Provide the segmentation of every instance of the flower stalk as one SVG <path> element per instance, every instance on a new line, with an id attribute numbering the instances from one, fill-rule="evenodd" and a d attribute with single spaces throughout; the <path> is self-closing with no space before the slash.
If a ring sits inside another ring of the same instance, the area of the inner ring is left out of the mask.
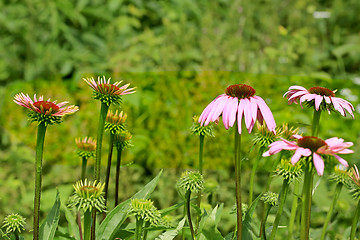
<path id="1" fill-rule="evenodd" d="M 320 240 L 324 240 L 325 239 L 327 227 L 331 219 L 333 211 L 335 207 L 341 191 L 343 184 L 339 183 L 336 186 L 335 192 L 334 196 L 333 201 L 328 212 L 324 223 Z"/>
<path id="2" fill-rule="evenodd" d="M 359 200 L 357 205 L 354 217 L 351 228 L 350 239 L 350 240 L 354 240 L 355 238 L 357 226 L 359 220 L 360 214 L 360 200 Z"/>
<path id="3" fill-rule="evenodd" d="M 142 218 L 138 217 L 136 217 L 136 223 L 135 236 L 135 240 L 141 240 L 142 234 L 143 223 L 144 221 Z"/>
<path id="4" fill-rule="evenodd" d="M 46 125 L 44 122 L 40 122 L 38 126 L 37 140 L 36 147 L 36 155 L 35 176 L 35 186 L 34 207 L 34 225 L 33 238 L 34 240 L 38 240 L 39 238 L 39 228 L 40 206 L 41 193 L 42 173 L 42 162 L 43 154 L 44 142 L 46 130 Z"/>
<path id="5" fill-rule="evenodd" d="M 289 181 L 288 179 L 284 179 L 283 183 L 280 197 L 280 201 L 278 209 L 275 220 L 273 226 L 272 231 L 270 236 L 270 240 L 276 239 L 275 238 L 276 234 L 282 213 L 285 203 L 288 189 L 289 185 Z"/>
<path id="6" fill-rule="evenodd" d="M 85 211 L 84 214 L 84 240 L 90 240 L 91 234 L 92 217 L 90 216 L 92 215 L 91 211 Z"/>
<path id="7" fill-rule="evenodd" d="M 319 128 L 319 123 L 321 114 L 321 110 L 318 110 L 314 109 L 313 119 L 312 126 L 312 136 L 318 137 L 316 136 L 318 136 Z"/>
<path id="8" fill-rule="evenodd" d="M 188 222 L 190 228 L 191 234 L 193 240 L 196 240 L 195 232 L 193 226 L 191 216 L 190 205 L 191 191 L 190 189 L 186 191 L 185 198 L 186 204 L 185 206 Z"/>
<path id="9" fill-rule="evenodd" d="M 119 195 L 120 173 L 120 169 L 122 157 L 122 146 L 117 146 L 117 154 L 116 171 L 115 188 L 115 208 L 119 203 Z"/>
<path id="10" fill-rule="evenodd" d="M 295 181 L 294 185 L 293 196 L 291 212 L 289 223 L 288 234 L 288 239 L 292 239 L 292 237 L 294 229 L 294 225 L 297 212 L 298 208 L 299 194 L 299 181 Z"/>
<path id="11" fill-rule="evenodd" d="M 84 181 L 86 176 L 87 160 L 89 160 L 85 157 L 82 157 L 82 167 L 81 176 L 81 180 L 82 180 Z"/>
<path id="12" fill-rule="evenodd" d="M 235 159 L 235 175 L 236 199 L 237 219 L 237 239 L 240 240 L 242 239 L 242 213 L 241 192 L 241 136 L 239 133 L 237 121 L 235 123 L 234 133 L 235 137 L 235 155 L 234 153 Z"/>
<path id="13" fill-rule="evenodd" d="M 107 204 L 108 191 L 109 179 L 110 179 L 111 163 L 113 150 L 114 140 L 113 142 L 114 136 L 114 134 L 110 133 L 109 145 L 109 149 L 108 158 L 106 174 L 105 187 L 104 191 L 105 205 Z"/>
<path id="14" fill-rule="evenodd" d="M 302 205 L 301 224 L 300 239 L 303 240 L 308 240 L 309 238 L 310 221 L 311 209 L 312 196 L 313 182 L 313 174 L 312 169 L 310 165 L 310 162 L 307 162 L 306 166 L 305 164 L 303 191 L 303 197 L 302 201 L 303 201 Z"/>

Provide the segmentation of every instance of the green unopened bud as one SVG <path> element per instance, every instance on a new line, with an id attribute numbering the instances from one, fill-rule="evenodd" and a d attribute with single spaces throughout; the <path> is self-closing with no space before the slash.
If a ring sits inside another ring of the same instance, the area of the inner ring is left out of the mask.
<path id="1" fill-rule="evenodd" d="M 69 200 L 69 207 L 74 207 L 79 210 L 83 210 L 84 212 L 88 211 L 92 212 L 93 208 L 100 212 L 104 212 L 106 207 L 105 204 L 105 200 L 103 196 L 103 190 L 106 185 L 101 183 L 96 181 L 96 180 L 92 183 L 85 178 L 84 182 L 81 180 L 77 182 L 73 186 L 75 190 L 74 194 Z"/>
<path id="2" fill-rule="evenodd" d="M 95 157 L 96 151 L 96 140 L 95 140 L 90 137 L 87 137 L 86 135 L 86 137 L 82 139 L 80 138 L 76 138 L 75 141 L 78 149 L 76 153 L 81 157 L 85 157 L 87 159 L 91 157 Z"/>
<path id="3" fill-rule="evenodd" d="M 293 135 L 297 135 L 299 131 L 299 128 L 291 127 L 289 127 L 288 123 L 284 123 L 278 128 L 277 129 L 278 135 L 287 140 L 294 140 L 291 138 Z"/>
<path id="4" fill-rule="evenodd" d="M 25 230 L 24 228 L 25 222 L 25 218 L 24 218 L 20 215 L 16 213 L 17 214 L 11 214 L 6 216 L 3 222 L 3 227 L 6 228 L 6 234 L 9 234 L 14 232 L 19 233 L 20 233 Z"/>
<path id="5" fill-rule="evenodd" d="M 199 118 L 198 116 L 194 116 L 193 119 L 193 124 L 191 128 L 190 129 L 193 134 L 200 136 L 205 136 L 214 137 L 214 128 L 212 124 L 210 124 L 206 126 L 201 126 L 199 122 L 198 123 Z"/>
<path id="6" fill-rule="evenodd" d="M 278 205 L 278 202 L 279 194 L 272 192 L 268 191 L 263 194 L 262 195 L 260 199 L 262 201 L 265 203 L 267 203 L 272 206 L 274 206 Z"/>
<path id="7" fill-rule="evenodd" d="M 349 178 L 348 171 L 341 165 L 337 166 L 335 166 L 333 173 L 330 175 L 329 180 L 337 183 L 338 184 L 348 185 L 350 180 Z"/>
<path id="8" fill-rule="evenodd" d="M 120 148 L 124 149 L 129 147 L 132 146 L 131 143 L 132 135 L 129 131 L 125 130 L 122 130 L 114 135 L 114 145 L 118 148 L 122 147 Z"/>
<path id="9" fill-rule="evenodd" d="M 132 199 L 131 202 L 129 212 L 130 215 L 135 215 L 135 217 L 142 219 L 147 222 L 151 223 L 153 225 L 159 225 L 163 222 L 162 221 L 161 215 L 157 208 L 154 206 L 152 201 L 148 199 Z"/>
<path id="10" fill-rule="evenodd" d="M 187 171 L 183 173 L 177 184 L 179 188 L 184 190 L 186 191 L 190 190 L 192 192 L 197 192 L 201 191 L 204 187 L 204 183 L 203 176 L 197 171 Z"/>
<path id="11" fill-rule="evenodd" d="M 279 167 L 276 171 L 276 174 L 280 176 L 284 179 L 287 179 L 289 183 L 294 180 L 298 180 L 301 177 L 302 173 L 301 165 L 302 164 L 298 163 L 294 165 L 289 161 L 291 160 L 286 160 L 282 159 Z"/>
<path id="12" fill-rule="evenodd" d="M 127 118 L 127 114 L 122 111 L 119 114 L 117 110 L 116 110 L 115 114 L 111 111 L 108 112 L 106 119 L 105 126 L 105 130 L 110 131 L 111 134 L 115 134 L 125 129 L 125 122 Z"/>
<path id="13" fill-rule="evenodd" d="M 266 147 L 273 142 L 277 140 L 277 135 L 276 135 L 272 132 L 268 130 L 266 125 L 264 124 L 260 125 L 257 121 L 257 127 L 258 131 L 256 132 L 254 137 L 253 140 L 254 144 L 260 145 L 262 147 Z"/>
<path id="14" fill-rule="evenodd" d="M 349 181 L 348 187 L 354 199 L 359 200 L 360 200 L 360 176 L 356 165 L 354 165 L 350 170 L 348 173 L 348 175 L 352 181 Z"/>

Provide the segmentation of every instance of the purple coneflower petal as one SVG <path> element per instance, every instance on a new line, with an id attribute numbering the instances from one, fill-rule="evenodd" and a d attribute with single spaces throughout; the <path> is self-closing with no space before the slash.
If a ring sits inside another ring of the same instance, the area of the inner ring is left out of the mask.
<path id="1" fill-rule="evenodd" d="M 335 154 L 332 155 L 341 163 L 339 164 L 341 164 L 346 167 L 348 167 L 349 166 L 347 161 L 344 159 Z"/>
<path id="2" fill-rule="evenodd" d="M 242 117 L 244 110 L 244 103 L 243 99 L 241 99 L 238 106 L 237 117 L 238 131 L 240 135 L 242 131 Z"/>
<path id="3" fill-rule="evenodd" d="M 270 109 L 269 108 L 266 104 L 264 100 L 261 97 L 257 96 L 253 96 L 259 101 L 257 101 L 259 109 L 262 115 L 264 120 L 265 120 L 268 130 L 276 134 L 275 127 L 276 129 L 276 124 Z"/>
<path id="4" fill-rule="evenodd" d="M 324 98 L 320 95 L 316 95 L 315 100 L 315 108 L 318 112 L 320 106 L 323 99 Z"/>
<path id="5" fill-rule="evenodd" d="M 324 171 L 324 162 L 321 157 L 321 156 L 314 152 L 313 155 L 313 162 L 315 167 L 317 171 L 319 176 L 322 176 Z"/>

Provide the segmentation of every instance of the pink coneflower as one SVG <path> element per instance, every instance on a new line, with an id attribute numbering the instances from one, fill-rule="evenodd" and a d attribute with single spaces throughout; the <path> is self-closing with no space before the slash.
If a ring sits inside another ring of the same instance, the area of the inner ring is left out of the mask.
<path id="1" fill-rule="evenodd" d="M 257 119 L 262 125 L 264 120 L 269 131 L 276 133 L 275 130 L 276 125 L 272 114 L 269 108 L 261 97 L 255 95 L 255 89 L 248 85 L 243 84 L 230 85 L 225 91 L 225 94 L 221 94 L 210 103 L 203 111 L 199 119 L 200 124 L 205 126 L 212 122 L 217 122 L 221 114 L 222 116 L 223 122 L 226 129 L 233 126 L 237 119 L 239 135 L 241 132 L 241 126 L 242 118 L 244 115 L 245 124 L 250 134 Z"/>
<path id="2" fill-rule="evenodd" d="M 28 94 L 18 93 L 14 98 L 14 102 L 31 110 L 37 113 L 50 116 L 57 116 L 59 117 L 70 114 L 75 113 L 79 109 L 76 105 L 64 106 L 69 102 L 64 102 L 58 103 L 55 101 L 51 102 L 49 97 L 49 99 L 45 101 L 43 100 L 43 96 L 41 96 L 37 99 L 35 93 L 34 97 L 34 101 L 30 98 Z"/>
<path id="3" fill-rule="evenodd" d="M 311 136 L 307 136 L 293 135 L 293 139 L 294 138 L 298 140 L 296 142 L 285 140 L 277 141 L 269 145 L 269 150 L 263 154 L 264 157 L 272 155 L 277 153 L 283 150 L 295 150 L 295 152 L 291 159 L 291 163 L 294 165 L 299 161 L 302 156 L 308 156 L 312 155 L 314 165 L 317 171 L 319 176 L 322 176 L 324 171 L 324 162 L 321 155 L 330 155 L 335 157 L 343 166 L 348 167 L 348 162 L 336 154 L 346 154 L 353 153 L 353 151 L 347 148 L 351 147 L 354 144 L 350 142 L 344 142 L 344 139 L 339 138 L 335 137 L 325 140 L 325 141 L 319 138 Z"/>
<path id="4" fill-rule="evenodd" d="M 308 90 L 301 86 L 291 86 L 288 91 L 284 94 L 288 99 L 288 104 L 300 102 L 300 106 L 303 102 L 307 102 L 314 106 L 317 111 L 320 109 L 327 110 L 329 114 L 331 110 L 335 110 L 341 113 L 341 115 L 346 116 L 345 110 L 354 118 L 353 113 L 354 109 L 353 105 L 349 102 L 341 98 L 335 97 L 335 91 L 330 91 L 332 90 L 322 87 L 313 87 Z"/>

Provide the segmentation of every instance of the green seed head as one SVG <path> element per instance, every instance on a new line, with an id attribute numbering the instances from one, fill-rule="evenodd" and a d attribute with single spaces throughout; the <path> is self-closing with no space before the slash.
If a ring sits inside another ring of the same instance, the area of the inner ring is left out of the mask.
<path id="1" fill-rule="evenodd" d="M 266 147 L 273 142 L 277 140 L 278 137 L 272 132 L 267 129 L 266 124 L 260 125 L 257 121 L 257 128 L 258 130 L 253 139 L 254 144 L 260 145 L 260 147 Z"/>
<path id="2" fill-rule="evenodd" d="M 276 174 L 282 177 L 283 179 L 287 179 L 289 182 L 289 183 L 294 180 L 298 180 L 301 176 L 302 175 L 302 171 L 300 162 L 294 165 L 291 164 L 290 160 L 286 160 L 282 159 L 279 167 L 276 171 Z"/>
<path id="3" fill-rule="evenodd" d="M 161 215 L 157 208 L 154 206 L 152 201 L 148 199 L 133 199 L 132 198 L 130 207 L 129 212 L 130 215 L 135 215 L 136 218 L 138 218 L 142 219 L 147 222 L 149 222 L 153 225 L 161 225 L 162 221 Z"/>
<path id="4" fill-rule="evenodd" d="M 269 205 L 274 206 L 278 205 L 278 202 L 279 194 L 268 191 L 269 192 L 265 192 L 261 197 L 260 200 L 264 202 L 264 203 L 268 203 Z"/>
<path id="5" fill-rule="evenodd" d="M 186 191 L 190 190 L 192 192 L 197 192 L 201 191 L 204 187 L 204 182 L 203 177 L 199 172 L 195 171 L 187 171 L 183 173 L 181 177 L 178 181 L 177 184 L 179 188 L 184 190 Z"/>
<path id="6" fill-rule="evenodd" d="M 13 232 L 20 233 L 25 230 L 24 227 L 25 223 L 25 218 L 24 218 L 20 215 L 16 213 L 17 214 L 11 214 L 6 216 L 3 222 L 3 227 L 6 228 L 6 234 L 13 233 Z"/>

